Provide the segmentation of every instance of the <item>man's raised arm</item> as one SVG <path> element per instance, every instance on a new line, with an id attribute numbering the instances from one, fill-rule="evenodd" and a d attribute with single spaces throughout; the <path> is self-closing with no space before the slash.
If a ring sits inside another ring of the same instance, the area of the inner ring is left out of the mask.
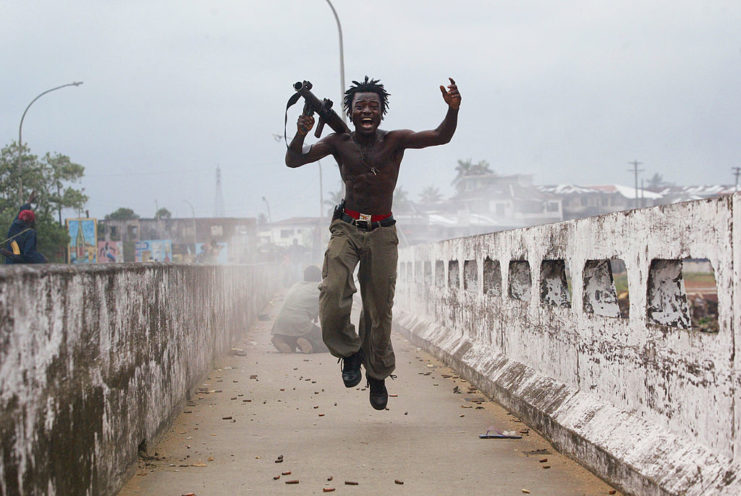
<path id="1" fill-rule="evenodd" d="M 312 128 L 314 123 L 314 117 L 301 114 L 297 123 L 297 132 L 288 147 L 285 158 L 285 162 L 288 167 L 295 168 L 318 160 L 328 155 L 333 151 L 328 141 L 330 135 L 314 144 L 306 153 L 303 153 L 303 146 L 305 137 Z"/>
<path id="2" fill-rule="evenodd" d="M 416 132 L 410 131 L 404 131 L 402 136 L 401 143 L 404 148 L 423 148 L 448 143 L 452 138 L 456 129 L 458 113 L 461 101 L 461 97 L 454 80 L 449 78 L 450 82 L 447 92 L 443 85 L 439 86 L 444 100 L 448 105 L 448 110 L 443 121 L 436 129 L 432 130 Z"/>

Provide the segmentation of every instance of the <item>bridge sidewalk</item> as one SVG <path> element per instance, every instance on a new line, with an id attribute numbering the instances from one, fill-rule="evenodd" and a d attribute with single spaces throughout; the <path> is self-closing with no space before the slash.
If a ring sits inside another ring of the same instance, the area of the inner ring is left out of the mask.
<path id="1" fill-rule="evenodd" d="M 229 355 L 221 360 L 156 447 L 148 448 L 152 459 L 141 460 L 135 474 L 119 495 L 123 496 L 146 495 L 292 495 L 321 494 L 334 487 L 334 494 L 363 495 L 519 495 L 523 494 L 560 496 L 615 494 L 613 489 L 570 459 L 556 453 L 548 442 L 530 430 L 521 440 L 479 439 L 478 435 L 489 429 L 524 431 L 528 428 L 499 406 L 487 400 L 469 384 L 422 350 L 395 334 L 398 380 L 386 381 L 390 394 L 388 411 L 374 411 L 368 403 L 368 391 L 361 387 L 346 390 L 341 382 L 339 364 L 328 354 L 279 354 L 269 343 L 271 320 L 257 322 L 238 346 L 246 351 L 246 356 Z M 267 310 L 272 320 L 281 303 L 278 297 Z"/>

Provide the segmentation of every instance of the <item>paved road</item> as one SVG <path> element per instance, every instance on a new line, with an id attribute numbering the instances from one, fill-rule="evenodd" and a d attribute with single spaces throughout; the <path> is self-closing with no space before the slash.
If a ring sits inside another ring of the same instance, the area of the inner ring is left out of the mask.
<path id="1" fill-rule="evenodd" d="M 530 430 L 519 440 L 478 439 L 488 429 L 527 431 L 527 426 L 485 397 L 452 371 L 399 336 L 394 336 L 397 358 L 397 380 L 387 381 L 390 397 L 388 411 L 374 411 L 368 403 L 368 391 L 363 388 L 344 389 L 338 363 L 328 354 L 279 354 L 269 343 L 270 320 L 257 322 L 238 346 L 248 352 L 246 357 L 232 355 L 222 359 L 156 447 L 149 449 L 154 458 L 140 461 L 138 470 L 120 494 L 124 496 L 143 495 L 299 495 L 322 494 L 332 487 L 337 495 L 525 495 L 609 495 L 612 488 L 571 460 L 556 453 L 548 442 Z M 272 320 L 281 302 L 277 297 L 266 311 Z"/>

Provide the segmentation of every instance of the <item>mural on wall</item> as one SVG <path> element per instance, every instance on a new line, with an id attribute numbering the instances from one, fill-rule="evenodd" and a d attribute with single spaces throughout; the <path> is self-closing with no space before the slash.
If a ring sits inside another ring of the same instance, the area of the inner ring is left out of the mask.
<path id="1" fill-rule="evenodd" d="M 97 220 L 93 218 L 73 218 L 71 219 L 66 219 L 67 228 L 70 239 L 70 243 L 68 246 L 68 263 L 75 264 L 79 264 L 96 263 L 97 255 Z"/>
<path id="2" fill-rule="evenodd" d="M 136 262 L 172 262 L 172 240 L 146 240 L 136 242 L 135 248 L 136 252 L 135 259 Z"/>
<path id="3" fill-rule="evenodd" d="M 228 243 L 211 241 L 210 243 L 196 243 L 196 263 L 215 264 L 228 264 Z"/>
<path id="4" fill-rule="evenodd" d="M 124 263 L 123 245 L 122 241 L 99 241 L 98 244 L 97 263 Z"/>

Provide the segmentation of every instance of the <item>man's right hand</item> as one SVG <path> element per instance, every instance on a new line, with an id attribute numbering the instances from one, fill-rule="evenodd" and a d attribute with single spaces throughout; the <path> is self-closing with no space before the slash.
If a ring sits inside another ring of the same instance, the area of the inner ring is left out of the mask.
<path id="1" fill-rule="evenodd" d="M 29 203 L 30 204 L 35 202 L 37 195 L 36 191 L 32 191 L 32 192 L 29 197 L 27 203 Z"/>
<path id="2" fill-rule="evenodd" d="M 301 114 L 298 119 L 297 124 L 297 129 L 298 133 L 302 136 L 306 136 L 313 127 L 315 121 L 313 116 L 305 115 L 306 114 Z"/>

